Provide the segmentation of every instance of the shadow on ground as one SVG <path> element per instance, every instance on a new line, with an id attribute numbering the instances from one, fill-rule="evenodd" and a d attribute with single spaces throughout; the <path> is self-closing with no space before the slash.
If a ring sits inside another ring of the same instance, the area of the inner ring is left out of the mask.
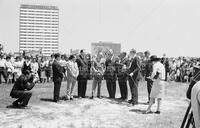
<path id="1" fill-rule="evenodd" d="M 132 109 L 128 111 L 137 113 L 142 114 L 146 112 L 146 110 L 136 109 Z"/>

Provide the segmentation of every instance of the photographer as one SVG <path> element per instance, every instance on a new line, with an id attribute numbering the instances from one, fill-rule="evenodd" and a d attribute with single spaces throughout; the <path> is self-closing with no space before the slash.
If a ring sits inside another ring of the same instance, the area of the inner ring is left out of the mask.
<path id="1" fill-rule="evenodd" d="M 16 98 L 17 100 L 12 103 L 13 107 L 19 108 L 23 108 L 27 107 L 29 101 L 32 95 L 32 92 L 30 91 L 35 85 L 36 79 L 34 79 L 34 75 L 31 74 L 29 70 L 28 70 L 23 73 L 25 74 L 23 74 L 18 78 L 13 87 L 11 91 L 10 95 L 12 98 Z"/>

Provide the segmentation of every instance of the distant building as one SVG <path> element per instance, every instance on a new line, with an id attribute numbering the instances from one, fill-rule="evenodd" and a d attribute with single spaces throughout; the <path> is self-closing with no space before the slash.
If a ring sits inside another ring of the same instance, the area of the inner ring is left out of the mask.
<path id="1" fill-rule="evenodd" d="M 50 54 L 58 52 L 59 48 L 59 36 L 58 38 L 59 32 L 59 10 L 57 6 L 51 6 L 35 5 L 31 5 L 23 4 L 20 6 L 19 29 L 19 50 L 20 52 L 25 51 L 41 51 L 44 56 L 49 56 Z"/>
<path id="2" fill-rule="evenodd" d="M 80 50 L 78 49 L 74 49 L 76 50 L 71 49 L 70 52 L 70 54 L 79 54 L 80 52 Z"/>
<path id="3" fill-rule="evenodd" d="M 91 51 L 92 55 L 94 55 L 100 52 L 104 53 L 111 49 L 113 50 L 115 56 L 119 55 L 121 52 L 121 44 L 119 43 L 105 42 L 101 42 L 101 41 L 97 43 L 91 43 Z"/>

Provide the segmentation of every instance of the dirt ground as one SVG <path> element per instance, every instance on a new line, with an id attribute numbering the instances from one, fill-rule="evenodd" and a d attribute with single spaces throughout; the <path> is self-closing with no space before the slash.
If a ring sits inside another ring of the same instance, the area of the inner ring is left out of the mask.
<path id="1" fill-rule="evenodd" d="M 5 108 L 9 105 L 15 100 L 9 97 L 9 93 L 13 85 L 0 85 L 0 127 L 3 128 L 176 128 L 180 127 L 181 123 L 187 107 L 188 106 L 188 102 L 185 97 L 185 93 L 187 89 L 187 84 L 173 83 L 167 83 L 165 87 L 165 96 L 162 102 L 161 111 L 161 115 L 153 114 L 147 114 L 149 115 L 141 114 L 147 109 L 147 91 L 145 82 L 141 82 L 139 88 L 139 104 L 135 106 L 132 106 L 125 102 L 121 102 L 118 100 L 112 100 L 107 98 L 108 95 L 105 83 L 105 80 L 102 85 L 102 95 L 104 98 L 100 99 L 96 98 L 92 99 L 87 98 L 85 99 L 76 99 L 76 98 L 72 101 L 65 101 L 63 99 L 60 103 L 56 103 L 52 102 L 53 92 L 53 83 L 39 84 L 33 89 L 33 96 L 30 101 L 28 109 L 17 109 Z M 61 96 L 65 95 L 66 86 L 66 82 L 63 82 L 61 90 Z M 91 96 L 91 82 L 89 80 L 87 90 L 87 96 Z M 117 89 L 116 98 L 120 97 L 119 89 L 117 84 Z M 74 94 L 77 95 L 77 86 L 74 90 Z M 153 112 L 156 108 L 156 105 L 153 106 Z M 129 97 L 130 99 L 130 92 Z"/>

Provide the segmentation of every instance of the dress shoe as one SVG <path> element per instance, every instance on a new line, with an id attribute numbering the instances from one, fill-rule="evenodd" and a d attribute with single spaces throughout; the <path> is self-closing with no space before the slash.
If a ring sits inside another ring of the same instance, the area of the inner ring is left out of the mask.
<path id="1" fill-rule="evenodd" d="M 13 108 L 14 107 L 18 107 L 19 106 L 19 102 L 17 101 L 16 101 L 12 103 Z"/>
<path id="2" fill-rule="evenodd" d="M 70 100 L 73 100 L 73 96 L 72 97 L 71 95 Z"/>
<path id="3" fill-rule="evenodd" d="M 102 99 L 102 97 L 101 96 L 97 96 L 97 98 Z"/>
<path id="4" fill-rule="evenodd" d="M 154 112 L 157 114 L 158 114 L 162 113 L 159 111 Z"/>
<path id="5" fill-rule="evenodd" d="M 94 99 L 94 96 L 91 96 L 90 99 Z"/>
<path id="6" fill-rule="evenodd" d="M 128 100 L 128 103 L 133 103 L 133 100 Z"/>

